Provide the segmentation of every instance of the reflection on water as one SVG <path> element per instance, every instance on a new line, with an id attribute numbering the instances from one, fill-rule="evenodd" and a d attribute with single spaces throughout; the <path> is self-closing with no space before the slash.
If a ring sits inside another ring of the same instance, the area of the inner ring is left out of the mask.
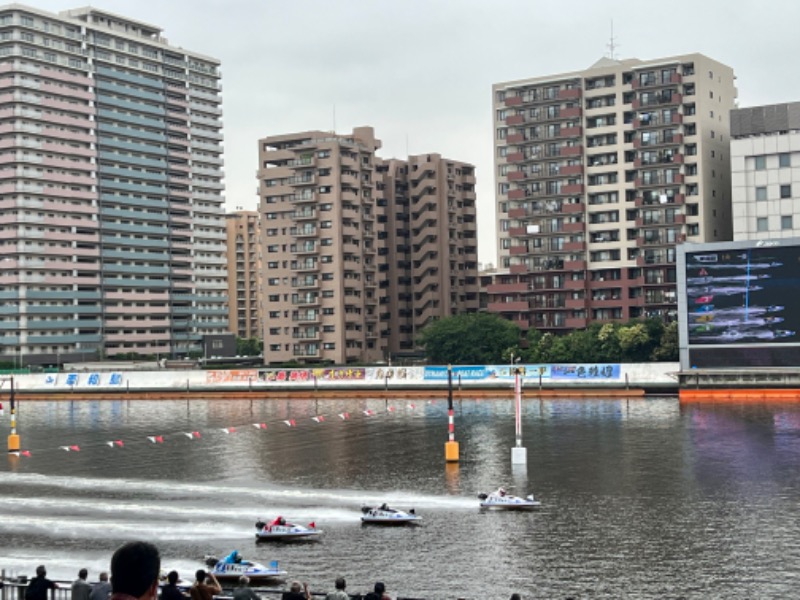
<path id="1" fill-rule="evenodd" d="M 119 543 L 138 537 L 156 542 L 162 551 L 165 565 L 189 577 L 207 554 L 223 555 L 234 548 L 260 563 L 277 559 L 292 579 L 307 580 L 315 590 L 330 589 L 336 575 L 346 574 L 352 592 L 366 591 L 377 578 L 386 581 L 393 595 L 435 598 L 503 598 L 518 590 L 525 597 L 792 597 L 799 581 L 793 567 L 800 554 L 798 523 L 800 406 L 679 406 L 674 398 L 635 400 L 524 400 L 523 437 L 529 463 L 511 468 L 511 447 L 515 444 L 513 401 L 508 399 L 456 401 L 456 437 L 462 450 L 460 463 L 444 463 L 448 408 L 445 400 L 332 400 L 22 403 L 17 427 L 31 456 L 0 463 L 0 567 L 29 575 L 43 562 L 52 576 L 70 581 L 82 566 L 95 578 Z M 254 543 L 254 522 L 279 515 L 303 524 L 313 521 L 326 532 L 319 542 L 274 545 Z M 404 509 L 415 508 L 424 518 L 423 526 L 411 528 L 361 527 L 360 505 L 385 501 Z M 503 485 L 519 496 L 534 492 L 544 508 L 532 513 L 480 512 L 476 495 Z M 8 434 L 6 416 L 0 434 Z"/>

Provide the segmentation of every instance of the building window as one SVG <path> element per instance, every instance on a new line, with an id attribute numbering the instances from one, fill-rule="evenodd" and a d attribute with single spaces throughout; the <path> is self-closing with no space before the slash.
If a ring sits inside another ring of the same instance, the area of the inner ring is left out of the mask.
<path id="1" fill-rule="evenodd" d="M 762 155 L 763 156 L 756 156 L 755 159 L 755 170 L 765 170 L 766 168 L 766 157 Z"/>
<path id="2" fill-rule="evenodd" d="M 791 198 L 792 193 L 791 192 L 791 184 L 784 184 L 780 186 L 780 198 L 784 199 L 789 198 Z"/>
<path id="3" fill-rule="evenodd" d="M 779 167 L 790 167 L 791 165 L 791 155 L 788 153 L 782 153 L 780 154 L 779 155 Z"/>
<path id="4" fill-rule="evenodd" d="M 764 217 L 759 217 L 756 221 L 756 230 L 759 232 L 764 232 L 768 231 L 768 218 Z"/>
<path id="5" fill-rule="evenodd" d="M 760 187 L 756 187 L 756 200 L 759 201 L 766 201 L 767 199 L 767 188 L 764 186 L 758 186 Z"/>
<path id="6" fill-rule="evenodd" d="M 789 230 L 793 229 L 793 219 L 792 215 L 781 216 L 781 230 Z"/>

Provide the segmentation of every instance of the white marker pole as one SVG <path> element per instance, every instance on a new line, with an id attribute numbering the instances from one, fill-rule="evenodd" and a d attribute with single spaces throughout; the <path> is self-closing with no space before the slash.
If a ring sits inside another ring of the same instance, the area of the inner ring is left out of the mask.
<path id="1" fill-rule="evenodd" d="M 522 416 L 521 412 L 522 384 L 519 368 L 515 368 L 515 421 L 516 445 L 512 449 L 511 457 L 512 461 L 512 465 L 517 464 L 524 465 L 527 461 L 527 451 L 522 445 Z"/>

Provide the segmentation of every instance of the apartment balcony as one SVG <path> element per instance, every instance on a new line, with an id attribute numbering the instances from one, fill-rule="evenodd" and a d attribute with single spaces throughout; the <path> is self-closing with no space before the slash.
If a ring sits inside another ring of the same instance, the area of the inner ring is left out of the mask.
<path id="1" fill-rule="evenodd" d="M 507 117 L 505 121 L 506 125 L 513 126 L 520 125 L 524 123 L 525 119 L 524 115 L 518 114 L 512 115 Z"/>
<path id="2" fill-rule="evenodd" d="M 644 115 L 641 115 L 633 120 L 633 127 L 636 129 L 640 129 L 664 127 L 669 127 L 675 125 L 683 124 L 683 115 L 674 111 L 666 118 L 662 115 L 657 113 Z"/>
<path id="3" fill-rule="evenodd" d="M 515 219 L 527 217 L 529 213 L 526 208 L 513 208 L 508 211 L 509 218 Z M 511 190 L 514 191 L 520 191 L 524 193 L 524 190 Z"/>
<path id="4" fill-rule="evenodd" d="M 584 166 L 579 164 L 580 165 L 568 165 L 560 167 L 560 175 L 567 177 L 571 176 L 580 175 L 584 174 Z"/>
<path id="5" fill-rule="evenodd" d="M 512 134 L 509 134 L 506 139 L 507 144 L 519 144 L 525 141 L 525 136 L 521 133 L 516 133 Z"/>
<path id="6" fill-rule="evenodd" d="M 526 246 L 512 246 L 510 249 L 510 254 L 513 255 L 522 255 L 530 253 L 530 249 Z"/>
<path id="7" fill-rule="evenodd" d="M 683 142 L 683 134 L 674 134 L 670 136 L 655 135 L 645 142 L 638 136 L 634 138 L 633 145 L 635 149 L 639 149 L 646 148 L 646 149 L 655 148 L 662 146 L 668 146 L 681 145 Z"/>
<path id="8" fill-rule="evenodd" d="M 504 101 L 505 106 L 509 107 L 518 106 L 522 104 L 522 96 L 511 96 L 506 98 Z"/>
<path id="9" fill-rule="evenodd" d="M 681 206 L 685 204 L 685 194 L 674 194 L 672 197 L 664 195 L 658 199 L 648 199 L 646 200 L 642 197 L 635 197 L 635 207 L 658 206 L 670 207 L 673 206 Z"/>
<path id="10" fill-rule="evenodd" d="M 572 156 L 578 156 L 582 155 L 584 149 L 582 145 L 578 144 L 573 146 L 562 146 L 559 150 L 559 156 L 565 157 Z"/>
<path id="11" fill-rule="evenodd" d="M 523 264 L 519 265 L 511 265 L 508 271 L 512 274 L 526 274 L 530 272 L 529 266 Z"/>
<path id="12" fill-rule="evenodd" d="M 582 222 L 572 222 L 563 224 L 563 233 L 575 233 L 584 232 L 586 228 L 586 223 Z"/>
<path id="13" fill-rule="evenodd" d="M 565 309 L 575 310 L 586 309 L 586 298 L 567 298 L 565 302 Z"/>
<path id="14" fill-rule="evenodd" d="M 643 108 L 661 106 L 680 105 L 682 102 L 682 95 L 678 93 L 674 93 L 669 95 L 655 94 L 650 98 L 644 101 L 639 98 L 634 99 L 632 103 L 632 109 L 637 110 Z"/>
<path id="15" fill-rule="evenodd" d="M 506 162 L 511 164 L 521 162 L 525 160 L 524 154 L 521 152 L 514 152 L 512 153 L 508 153 L 506 157 Z"/>
<path id="16" fill-rule="evenodd" d="M 578 252 L 585 251 L 586 247 L 586 243 L 582 241 L 578 242 L 565 242 L 563 246 L 563 250 L 569 252 Z"/>
<path id="17" fill-rule="evenodd" d="M 660 156 L 655 160 L 644 161 L 640 158 L 636 158 L 634 161 L 634 168 L 651 167 L 662 165 L 677 164 L 684 164 L 684 155 L 675 153 L 671 155 L 664 155 Z"/>
<path id="18" fill-rule="evenodd" d="M 517 181 L 525 179 L 527 176 L 525 172 L 521 171 L 509 171 L 506 178 L 510 181 Z"/>
<path id="19" fill-rule="evenodd" d="M 666 80 L 665 80 L 658 76 L 656 76 L 642 80 L 638 77 L 634 77 L 632 83 L 632 87 L 634 90 L 645 89 L 678 84 L 682 83 L 682 75 L 676 72 L 670 75 L 672 76 Z"/>
<path id="20" fill-rule="evenodd" d="M 490 294 L 527 293 L 529 285 L 523 282 L 521 283 L 491 284 L 487 286 L 487 292 Z"/>
<path id="21" fill-rule="evenodd" d="M 527 312 L 529 309 L 529 305 L 527 301 L 515 301 L 513 302 L 492 302 L 488 303 L 487 308 L 490 312 L 498 313 L 519 312 Z"/>
<path id="22" fill-rule="evenodd" d="M 564 290 L 581 290 L 586 289 L 586 279 L 574 279 L 568 278 L 564 283 Z"/>
<path id="23" fill-rule="evenodd" d="M 509 191 L 507 196 L 509 200 L 517 200 L 526 198 L 529 195 L 527 191 L 523 189 L 513 189 Z"/>
<path id="24" fill-rule="evenodd" d="M 571 271 L 582 271 L 586 269 L 587 264 L 585 260 L 574 260 L 572 261 L 565 261 L 564 266 L 564 270 Z"/>
<path id="25" fill-rule="evenodd" d="M 637 188 L 668 185 L 679 185 L 684 183 L 684 175 L 679 173 L 669 178 L 665 177 L 661 174 L 655 177 L 646 178 L 638 178 L 634 181 Z"/>
<path id="26" fill-rule="evenodd" d="M 572 214 L 581 213 L 585 212 L 586 205 L 582 202 L 576 203 L 563 203 L 560 212 L 568 214 Z M 577 185 L 573 186 L 564 186 L 562 189 L 562 194 L 569 193 L 582 193 L 583 189 L 583 185 Z M 566 188 L 577 188 L 579 187 L 581 191 L 569 192 L 565 191 Z"/>
<path id="27" fill-rule="evenodd" d="M 559 100 L 573 100 L 581 98 L 582 92 L 581 88 L 573 88 L 569 89 L 563 89 L 559 90 L 558 95 Z"/>
<path id="28" fill-rule="evenodd" d="M 561 128 L 559 132 L 559 137 L 564 138 L 580 137 L 583 131 L 581 126 L 575 126 L 573 127 L 569 127 Z"/>
<path id="29" fill-rule="evenodd" d="M 571 329 L 585 329 L 588 325 L 588 319 L 585 317 L 568 317 L 565 321 L 565 327 Z"/>

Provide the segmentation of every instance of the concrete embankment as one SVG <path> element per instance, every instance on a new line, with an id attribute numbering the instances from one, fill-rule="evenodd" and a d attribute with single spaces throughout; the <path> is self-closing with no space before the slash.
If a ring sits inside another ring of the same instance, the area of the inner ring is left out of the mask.
<path id="1" fill-rule="evenodd" d="M 425 398 L 446 396 L 448 390 L 447 367 L 348 367 L 281 369 L 270 368 L 227 370 L 159 370 L 155 371 L 119 370 L 112 363 L 53 373 L 22 374 L 13 376 L 15 392 L 20 399 L 36 400 L 121 399 L 200 399 L 329 398 Z M 515 369 L 521 369 L 523 394 L 528 397 L 635 397 L 650 393 L 678 393 L 677 380 L 674 375 L 678 368 L 676 363 L 654 363 L 650 364 L 582 365 L 453 366 L 451 372 L 454 398 L 508 398 L 513 396 Z M 5 397 L 11 387 L 6 376 L 0 395 Z"/>

